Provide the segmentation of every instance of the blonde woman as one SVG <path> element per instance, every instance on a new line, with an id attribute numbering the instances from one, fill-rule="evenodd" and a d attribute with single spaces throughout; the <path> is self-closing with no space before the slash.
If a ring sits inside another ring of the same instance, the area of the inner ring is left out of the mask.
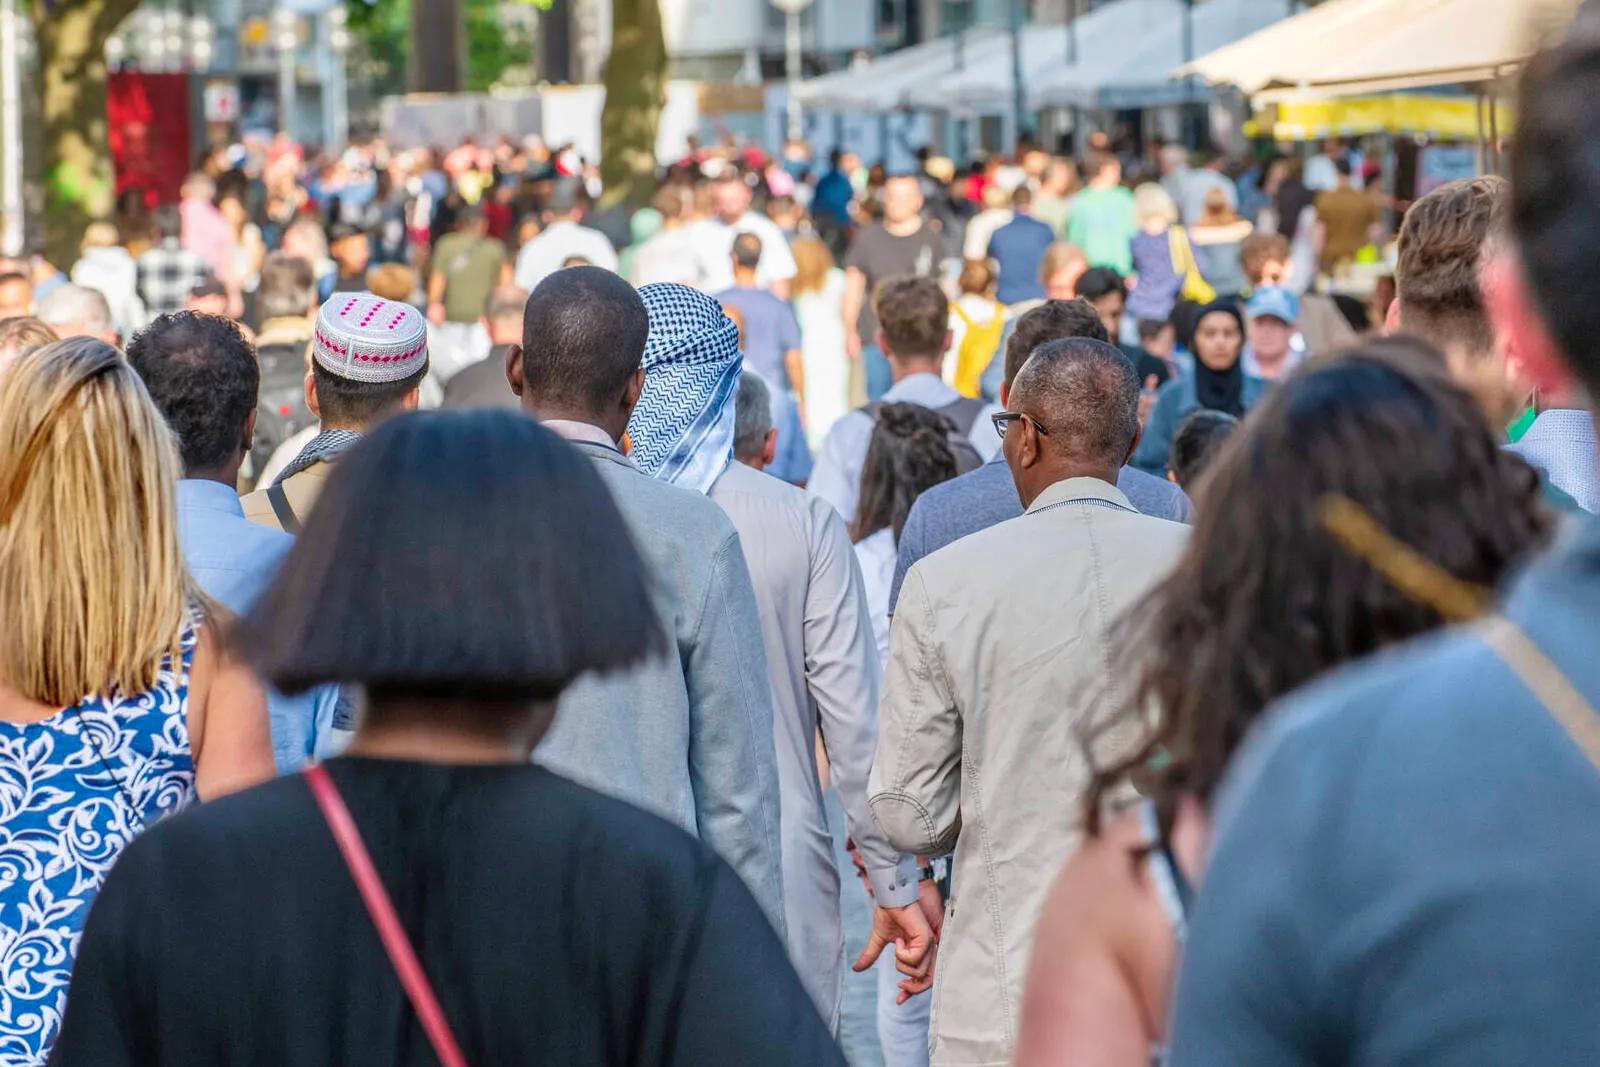
<path id="1" fill-rule="evenodd" d="M 0 955 L 4 955 L 8 1010 L 0 1014 L 0 1059 L 22 1063 L 42 1062 L 57 1034 L 77 945 L 89 907 L 107 871 L 134 834 L 199 797 L 210 798 L 267 779 L 274 773 L 264 697 L 252 675 L 223 652 L 214 620 L 202 618 L 179 552 L 175 513 L 179 460 L 173 438 L 132 367 L 113 346 L 77 337 L 21 354 L 0 380 L 0 619 L 0 874 Z"/>
<path id="2" fill-rule="evenodd" d="M 1134 213 L 1138 229 L 1131 241 L 1131 254 L 1133 269 L 1126 309 L 1128 315 L 1139 321 L 1167 322 L 1183 289 L 1184 277 L 1175 249 L 1188 249 L 1188 237 L 1178 223 L 1179 211 L 1171 195 L 1158 183 L 1143 183 L 1134 190 Z"/>
<path id="3" fill-rule="evenodd" d="M 818 448 L 836 422 L 849 411 L 849 383 L 851 368 L 847 354 L 841 308 L 846 286 L 844 271 L 838 269 L 826 244 L 817 238 L 806 237 L 796 240 L 791 248 L 798 270 L 791 284 L 791 300 L 801 329 L 807 435 L 813 449 Z"/>

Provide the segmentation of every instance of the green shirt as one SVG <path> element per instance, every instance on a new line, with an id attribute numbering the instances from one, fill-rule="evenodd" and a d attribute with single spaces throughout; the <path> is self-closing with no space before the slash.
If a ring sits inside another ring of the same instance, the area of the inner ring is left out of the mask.
<path id="1" fill-rule="evenodd" d="M 444 236 L 434 248 L 433 271 L 445 278 L 444 302 L 447 320 L 454 323 L 474 323 L 483 316 L 490 296 L 498 282 L 503 265 L 507 257 L 504 245 L 493 238 L 465 232 L 457 232 Z"/>
<path id="2" fill-rule="evenodd" d="M 1132 194 L 1125 188 L 1119 186 L 1111 189 L 1086 189 L 1073 200 L 1066 230 L 1066 239 L 1083 250 L 1091 266 L 1111 268 L 1126 276 L 1132 270 L 1131 241 L 1137 229 L 1135 219 Z"/>

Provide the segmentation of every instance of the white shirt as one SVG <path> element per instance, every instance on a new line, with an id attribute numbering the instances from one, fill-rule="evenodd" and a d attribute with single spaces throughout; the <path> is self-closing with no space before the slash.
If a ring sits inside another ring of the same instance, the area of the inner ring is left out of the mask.
<path id="1" fill-rule="evenodd" d="M 704 289 L 704 279 L 693 228 L 685 227 L 680 229 L 662 231 L 639 245 L 633 254 L 628 280 L 636 287 L 659 283 L 675 283 Z"/>
<path id="2" fill-rule="evenodd" d="M 691 230 L 702 280 L 701 289 L 708 293 L 718 293 L 734 286 L 734 278 L 731 257 L 734 240 L 741 233 L 752 233 L 761 240 L 762 252 L 757 268 L 757 288 L 769 288 L 776 283 L 788 281 L 796 275 L 797 267 L 786 238 L 781 229 L 766 216 L 747 211 L 735 224 L 729 225 L 716 218 L 704 220 L 694 225 Z"/>
<path id="3" fill-rule="evenodd" d="M 874 428 L 874 417 L 859 409 L 842 417 L 829 433 L 818 455 L 808 488 L 834 506 L 847 523 L 855 519 L 862 469 Z M 917 373 L 904 378 L 883 395 L 881 403 L 913 403 L 935 410 L 960 400 L 962 396 L 932 373 Z M 1000 408 L 992 404 L 981 410 L 967 437 L 985 462 L 999 451 L 1002 443 L 989 417 Z"/>
<path id="4" fill-rule="evenodd" d="M 881 665 L 887 666 L 890 635 L 890 618 L 889 609 L 893 577 L 897 561 L 897 549 L 892 528 L 885 528 L 854 544 L 854 548 L 865 582 L 867 605 L 872 617 L 873 632 Z"/>
<path id="5" fill-rule="evenodd" d="M 530 292 L 547 277 L 561 268 L 568 259 L 579 256 L 593 265 L 614 272 L 618 266 L 617 255 L 609 240 L 600 232 L 569 221 L 554 222 L 523 246 L 517 257 L 514 280 L 517 287 Z"/>

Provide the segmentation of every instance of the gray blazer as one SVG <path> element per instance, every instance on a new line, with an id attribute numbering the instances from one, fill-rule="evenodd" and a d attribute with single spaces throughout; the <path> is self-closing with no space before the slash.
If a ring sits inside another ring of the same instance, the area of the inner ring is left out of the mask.
<path id="1" fill-rule="evenodd" d="M 704 496 L 648 477 L 617 450 L 580 442 L 574 445 L 593 460 L 657 582 L 653 605 L 617 604 L 616 611 L 655 610 L 673 639 L 676 655 L 657 658 L 621 674 L 583 677 L 563 695 L 554 727 L 535 753 L 535 760 L 581 783 L 640 806 L 698 834 L 738 871 L 782 936 L 785 932 L 779 841 L 779 791 L 773 729 L 773 702 L 760 623 L 750 577 L 737 533 L 723 510 Z"/>

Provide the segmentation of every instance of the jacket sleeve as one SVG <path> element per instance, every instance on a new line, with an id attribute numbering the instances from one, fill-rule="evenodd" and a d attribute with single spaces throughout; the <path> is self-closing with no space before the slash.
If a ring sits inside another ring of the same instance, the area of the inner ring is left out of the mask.
<path id="1" fill-rule="evenodd" d="M 1156 477 L 1166 477 L 1171 443 L 1177 428 L 1175 416 L 1179 398 L 1178 393 L 1179 383 L 1169 382 L 1162 386 L 1158 394 L 1131 462 L 1133 466 Z"/>
<path id="2" fill-rule="evenodd" d="M 880 713 L 878 746 L 869 786 L 873 816 L 892 845 L 913 854 L 940 855 L 953 849 L 961 825 L 959 802 L 962 728 L 934 633 L 931 601 L 920 569 L 913 569 L 907 577 L 891 632 L 890 657 Z"/>
<path id="3" fill-rule="evenodd" d="M 810 575 L 805 608 L 805 666 L 808 689 L 818 709 L 818 718 L 834 782 L 854 840 L 865 863 L 878 905 L 897 908 L 911 903 L 918 897 L 915 858 L 898 852 L 875 825 L 868 800 L 868 783 L 877 737 L 877 711 L 881 682 L 875 639 L 861 569 L 843 523 L 831 509 L 819 505 L 820 520 L 813 526 Z"/>
<path id="4" fill-rule="evenodd" d="M 762 635 L 752 584 L 737 534 L 730 530 L 715 554 L 705 600 L 684 657 L 691 721 L 689 768 L 700 837 L 739 873 L 781 936 L 786 932 L 780 867 L 779 792 L 773 728 L 773 702 Z"/>
<path id="5" fill-rule="evenodd" d="M 928 511 L 924 497 L 920 497 L 912 505 L 897 546 L 897 557 L 888 602 L 890 616 L 894 615 L 907 574 L 911 568 L 928 553 L 926 545 L 926 522 Z"/>

